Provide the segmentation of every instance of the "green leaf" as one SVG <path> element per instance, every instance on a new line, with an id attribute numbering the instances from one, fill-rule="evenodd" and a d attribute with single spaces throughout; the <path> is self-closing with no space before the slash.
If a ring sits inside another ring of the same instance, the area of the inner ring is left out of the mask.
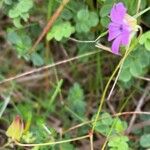
<path id="1" fill-rule="evenodd" d="M 138 52 L 137 50 L 137 56 L 136 57 L 140 63 L 143 69 L 144 68 L 146 67 L 149 66 L 150 60 L 150 52 L 145 50 L 141 48 L 141 50 L 140 48 Z"/>
<path id="2" fill-rule="evenodd" d="M 102 124 L 105 125 L 111 125 L 113 121 L 113 119 L 109 113 L 103 113 L 101 116 L 102 120 Z"/>
<path id="3" fill-rule="evenodd" d="M 119 79 L 120 80 L 124 82 L 126 82 L 130 81 L 130 80 L 132 76 L 130 72 L 130 69 L 129 68 L 125 68 L 123 67 L 120 74 Z"/>
<path id="4" fill-rule="evenodd" d="M 71 34 L 75 32 L 75 30 L 73 26 L 71 26 L 70 22 L 60 22 L 55 25 L 53 27 L 49 33 L 47 35 L 47 40 L 52 40 L 50 39 L 54 38 L 58 41 L 63 40 L 61 39 L 65 37 L 66 38 L 70 37 Z"/>
<path id="5" fill-rule="evenodd" d="M 80 85 L 81 84 L 75 83 L 74 84 L 69 90 L 68 99 L 67 97 L 69 107 L 76 113 L 80 116 L 84 116 L 85 111 L 85 107 L 84 94 L 83 90 Z"/>
<path id="6" fill-rule="evenodd" d="M 89 27 L 93 27 L 97 25 L 99 20 L 97 14 L 94 12 L 90 12 L 89 17 L 88 19 L 91 20 L 87 22 Z"/>
<path id="7" fill-rule="evenodd" d="M 122 121 L 118 118 L 116 118 L 113 120 L 114 128 L 115 132 L 117 133 L 121 133 L 125 131 L 127 127 L 127 126 L 126 122 Z"/>
<path id="8" fill-rule="evenodd" d="M 101 133 L 102 134 L 106 136 L 107 135 L 108 135 L 111 129 L 111 126 L 113 122 L 113 119 L 110 114 L 105 112 L 106 113 L 102 113 L 99 117 L 100 120 L 96 123 L 96 128 L 95 126 L 96 131 Z M 92 119 L 93 120 L 94 120 L 96 116 L 94 115 Z"/>
<path id="9" fill-rule="evenodd" d="M 13 21 L 14 25 L 18 28 L 22 27 L 21 23 L 20 22 L 21 19 L 23 19 L 24 21 L 28 21 L 27 20 L 29 17 L 28 11 L 33 7 L 33 1 L 31 0 L 20 0 L 18 1 L 20 2 L 16 3 L 15 4 L 9 11 L 8 16 L 13 19 Z"/>
<path id="10" fill-rule="evenodd" d="M 23 13 L 20 15 L 20 16 L 26 23 L 29 17 L 29 14 L 27 13 Z"/>
<path id="11" fill-rule="evenodd" d="M 66 20 L 69 20 L 73 18 L 73 16 L 72 12 L 68 9 L 64 9 L 64 10 L 61 15 L 61 19 L 62 18 Z"/>
<path id="12" fill-rule="evenodd" d="M 100 21 L 103 27 L 107 28 L 110 21 L 110 18 L 109 20 L 108 16 L 101 18 L 101 20 Z"/>
<path id="13" fill-rule="evenodd" d="M 128 12 L 130 15 L 134 15 L 136 12 L 136 7 L 134 6 L 137 6 L 137 0 L 131 0 L 133 1 L 127 0 L 122 0 L 127 8 L 128 8 Z"/>
<path id="14" fill-rule="evenodd" d="M 22 28 L 23 27 L 20 22 L 20 18 L 18 17 L 16 18 L 14 18 L 13 21 L 14 25 L 18 28 Z"/>
<path id="15" fill-rule="evenodd" d="M 95 128 L 96 131 L 106 136 L 108 135 L 110 131 L 110 127 L 99 123 L 98 122 Z"/>
<path id="16" fill-rule="evenodd" d="M 7 34 L 7 40 L 13 44 L 13 47 L 14 45 L 16 51 L 17 51 L 19 57 L 23 57 L 22 56 L 24 57 L 26 52 L 28 51 L 31 46 L 31 38 L 27 35 L 24 33 L 22 33 L 18 34 L 17 32 L 13 31 L 9 31 Z"/>
<path id="17" fill-rule="evenodd" d="M 34 66 L 42 66 L 44 63 L 44 61 L 42 57 L 40 57 L 42 56 L 37 53 L 33 53 L 31 56 L 31 61 L 33 62 Z"/>
<path id="18" fill-rule="evenodd" d="M 144 45 L 147 50 L 150 51 L 150 31 L 149 31 L 145 33 L 140 37 L 139 43 L 142 45 Z"/>
<path id="19" fill-rule="evenodd" d="M 119 135 L 118 136 L 114 136 L 111 138 L 110 139 L 108 143 L 108 146 L 114 149 L 119 150 L 129 150 L 129 147 L 127 142 L 129 141 L 128 137 L 127 136 Z"/>
<path id="20" fill-rule="evenodd" d="M 7 39 L 10 43 L 14 44 L 21 43 L 21 41 L 20 37 L 16 32 L 12 31 L 11 31 L 7 33 Z"/>
<path id="21" fill-rule="evenodd" d="M 110 21 L 109 15 L 112 7 L 114 4 L 114 2 L 112 1 L 106 1 L 104 4 L 104 6 L 103 4 L 100 10 L 100 17 L 101 17 L 100 21 L 102 26 L 106 28 L 107 28 Z"/>
<path id="22" fill-rule="evenodd" d="M 77 19 L 81 21 L 87 21 L 89 17 L 89 11 L 86 9 L 81 9 L 77 14 Z"/>
<path id="23" fill-rule="evenodd" d="M 12 0 L 4 0 L 4 3 L 8 5 L 11 5 L 12 4 Z"/>
<path id="24" fill-rule="evenodd" d="M 87 9 L 82 9 L 80 10 L 79 10 L 77 14 L 76 25 L 76 31 L 80 33 L 82 32 L 86 33 L 90 31 L 91 28 L 96 26 L 97 25 L 99 20 L 97 14 L 94 12 L 92 12 Z"/>
<path id="25" fill-rule="evenodd" d="M 123 65 L 122 70 L 120 74 L 119 79 L 120 80 L 124 82 L 128 82 L 129 81 L 134 77 L 140 76 L 141 75 L 145 73 L 146 69 L 146 67 L 148 67 L 150 63 L 150 52 L 146 50 L 146 49 L 142 47 L 144 46 L 141 46 L 139 47 L 132 52 L 130 54 L 126 59 Z"/>
<path id="26" fill-rule="evenodd" d="M 147 39 L 145 43 L 145 47 L 149 52 L 150 50 L 150 39 Z"/>
<path id="27" fill-rule="evenodd" d="M 89 32 L 90 28 L 89 28 L 88 24 L 82 23 L 84 24 L 76 24 L 76 31 L 80 33 L 81 32 L 85 32 L 85 33 Z"/>
<path id="28" fill-rule="evenodd" d="M 19 9 L 18 11 L 17 8 L 12 8 L 14 9 L 10 9 L 8 14 L 10 18 L 14 18 L 19 17 L 20 13 Z"/>
<path id="29" fill-rule="evenodd" d="M 142 74 L 142 68 L 141 63 L 137 60 L 139 59 L 136 59 L 131 62 L 130 71 L 132 75 L 136 77 Z"/>
<path id="30" fill-rule="evenodd" d="M 140 142 L 141 147 L 146 148 L 150 148 L 150 144 L 149 140 L 150 138 L 150 134 L 146 134 L 142 136 L 141 135 Z"/>
<path id="31" fill-rule="evenodd" d="M 105 4 L 107 5 L 103 5 L 100 11 L 100 15 L 101 17 L 105 17 L 108 16 L 113 5 L 111 4 Z"/>
<path id="32" fill-rule="evenodd" d="M 24 1 L 20 0 L 19 3 L 18 2 L 16 6 L 14 6 L 11 10 L 10 8 L 9 15 L 10 18 L 14 18 L 18 17 L 23 13 L 25 13 L 29 11 L 33 6 L 33 1 L 31 0 L 26 0 Z"/>
<path id="33" fill-rule="evenodd" d="M 28 12 L 33 6 L 33 1 L 31 0 L 20 0 L 20 1 L 17 6 L 16 8 L 19 12 L 24 13 Z"/>

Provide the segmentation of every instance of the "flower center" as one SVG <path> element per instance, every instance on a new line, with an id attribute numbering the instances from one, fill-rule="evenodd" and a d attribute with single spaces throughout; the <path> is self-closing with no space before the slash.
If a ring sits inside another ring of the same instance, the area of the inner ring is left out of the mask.
<path id="1" fill-rule="evenodd" d="M 137 20 L 131 16 L 127 14 L 126 13 L 124 20 L 125 18 L 125 21 L 131 29 L 132 30 L 137 31 Z"/>
<path id="2" fill-rule="evenodd" d="M 123 25 L 120 25 L 119 30 L 122 31 L 123 31 Z"/>

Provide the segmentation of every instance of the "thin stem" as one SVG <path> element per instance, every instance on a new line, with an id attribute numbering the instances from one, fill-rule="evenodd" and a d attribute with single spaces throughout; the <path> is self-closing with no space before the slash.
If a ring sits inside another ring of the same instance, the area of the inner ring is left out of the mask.
<path id="1" fill-rule="evenodd" d="M 66 110 L 76 117 L 79 121 L 84 122 L 84 119 L 77 114 L 71 109 L 66 105 L 64 106 Z"/>
<path id="2" fill-rule="evenodd" d="M 89 135 L 87 135 L 79 137 L 66 140 L 59 141 L 53 142 L 42 143 L 36 144 L 23 144 L 16 141 L 15 142 L 16 145 L 24 147 L 38 146 L 46 146 L 59 144 L 71 142 L 76 141 L 87 138 L 89 138 Z"/>
<path id="3" fill-rule="evenodd" d="M 86 40 L 88 41 L 84 40 L 80 40 L 73 38 L 70 37 L 69 39 L 72 41 L 79 43 L 94 43 L 96 41 L 94 40 Z"/>
<path id="4" fill-rule="evenodd" d="M 129 46 L 127 51 L 126 49 L 126 52 L 122 59 L 121 59 L 119 63 L 115 69 L 113 73 L 109 79 L 105 87 L 104 91 L 100 100 L 99 108 L 98 109 L 95 120 L 93 124 L 92 131 L 94 131 L 98 118 L 102 108 L 103 104 L 105 100 L 106 94 L 109 86 L 113 78 L 117 72 L 124 62 L 127 57 L 133 49 L 138 42 L 137 41 L 133 43 L 130 47 L 129 49 Z M 138 38 L 139 39 L 141 35 L 139 35 Z"/>
<path id="5" fill-rule="evenodd" d="M 121 72 L 123 64 L 122 66 L 121 64 L 120 70 L 119 70 L 115 80 L 111 89 L 107 98 L 107 101 L 109 101 L 114 89 L 116 85 Z"/>
<path id="6" fill-rule="evenodd" d="M 137 111 L 139 112 L 135 111 L 131 111 L 133 112 L 125 112 L 117 113 L 111 116 L 113 117 L 117 117 L 125 115 L 139 114 L 150 115 L 150 112 L 145 112 Z M 89 120 L 91 121 L 87 121 L 85 122 L 72 127 L 67 130 L 63 132 L 63 134 L 69 132 L 73 130 L 81 127 L 89 124 L 91 124 L 96 120 Z M 103 119 L 106 119 L 108 117 L 102 117 L 97 120 L 100 121 Z M 121 111 L 123 108 L 122 106 Z M 128 102 L 128 99 L 127 100 Z"/>
<path id="7" fill-rule="evenodd" d="M 44 28 L 40 35 L 39 36 L 36 41 L 31 48 L 31 50 L 30 48 L 28 53 L 29 54 L 33 53 L 36 49 L 36 48 L 41 41 L 47 33 L 51 28 L 53 24 L 54 24 L 57 19 L 61 14 L 64 8 L 70 0 L 63 0 L 62 2 L 56 10 L 49 20 L 47 24 Z"/>
<path id="8" fill-rule="evenodd" d="M 144 80 L 150 82 L 150 78 L 139 76 L 136 77 L 136 78 Z"/>
<path id="9" fill-rule="evenodd" d="M 3 96 L 5 100 L 4 99 L 4 103 L 0 111 L 0 118 L 1 118 L 10 100 L 10 95 L 7 97 L 5 97 Z"/>
<path id="10" fill-rule="evenodd" d="M 50 64 L 36 69 L 30 70 L 32 71 L 25 72 L 21 74 L 19 74 L 15 76 L 5 79 L 1 81 L 0 80 L 0 84 L 1 84 L 15 80 L 23 77 L 29 75 L 39 72 L 43 71 L 49 68 L 50 68 L 63 64 L 76 60 L 80 59 L 81 58 L 87 57 L 98 53 L 102 51 L 101 50 L 97 50 L 95 51 L 86 53 L 81 55 L 66 59 L 65 60 L 59 61 L 55 63 Z"/>
<path id="11" fill-rule="evenodd" d="M 73 38 L 70 37 L 69 39 L 75 42 L 80 43 L 96 43 L 97 45 L 98 40 L 103 37 L 109 32 L 107 31 L 103 32 L 101 35 L 100 33 L 100 37 L 99 35 L 95 40 L 80 40 Z"/>
<path id="12" fill-rule="evenodd" d="M 90 150 L 94 150 L 93 139 L 93 133 L 91 133 L 90 138 Z"/>
<path id="13" fill-rule="evenodd" d="M 96 116 L 92 129 L 92 131 L 94 131 L 98 118 L 100 113 L 105 99 L 106 93 L 111 82 L 113 78 L 122 64 L 128 55 L 128 53 L 125 55 L 124 56 L 119 63 L 111 76 L 108 81 L 105 87 L 104 91 L 100 100 L 100 103 Z M 130 48 L 129 51 L 131 50 Z"/>
<path id="14" fill-rule="evenodd" d="M 0 150 L 2 150 L 6 149 L 6 147 L 10 146 L 13 141 L 11 140 L 9 141 L 2 146 L 1 145 Z"/>
<path id="15" fill-rule="evenodd" d="M 100 35 L 100 36 L 96 38 L 95 42 L 96 42 L 102 37 L 106 35 L 107 35 L 108 31 L 109 30 L 106 31 Z"/>
<path id="16" fill-rule="evenodd" d="M 117 121 L 117 119 L 112 125 L 109 132 L 106 137 L 107 137 L 103 145 L 102 150 L 105 150 L 106 145 L 110 136 Z M 125 107 L 127 103 L 131 97 L 133 93 L 133 91 L 126 100 L 121 108 L 120 107 L 119 113 L 123 112 L 122 111 Z"/>
<path id="17" fill-rule="evenodd" d="M 140 9 L 141 1 L 142 0 L 138 0 L 137 9 L 136 13 L 137 12 L 138 13 Z"/>
<path id="18" fill-rule="evenodd" d="M 2 95 L 2 96 L 4 99 L 4 103 L 0 111 L 0 118 L 1 118 L 4 112 L 7 107 L 8 103 L 9 104 L 11 96 L 13 92 L 13 86 L 12 88 L 9 95 L 6 97 Z"/>
<path id="19" fill-rule="evenodd" d="M 137 106 L 135 110 L 136 111 L 141 111 L 141 107 L 143 106 L 145 99 L 149 93 L 150 91 L 150 85 L 149 83 L 146 89 L 145 89 L 143 94 L 138 102 Z M 128 128 L 126 131 L 127 134 L 129 134 L 134 123 L 136 118 L 136 114 L 134 114 L 131 119 L 129 123 Z"/>
<path id="20" fill-rule="evenodd" d="M 138 18 L 139 17 L 145 13 L 150 10 L 150 7 L 147 8 L 139 13 L 133 16 L 134 18 Z"/>

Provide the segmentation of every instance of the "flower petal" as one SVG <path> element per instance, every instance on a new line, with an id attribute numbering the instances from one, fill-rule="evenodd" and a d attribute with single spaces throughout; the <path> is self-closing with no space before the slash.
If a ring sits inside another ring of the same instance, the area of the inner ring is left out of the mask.
<path id="1" fill-rule="evenodd" d="M 120 3 L 114 5 L 112 9 L 111 10 L 110 16 L 111 20 L 112 21 L 119 24 L 120 23 L 123 21 L 125 15 L 127 10 L 126 9 L 123 3 L 120 2 Z"/>
<path id="2" fill-rule="evenodd" d="M 114 23 L 110 23 L 108 29 L 109 32 L 108 41 L 111 41 L 112 40 L 121 34 L 121 31 L 119 30 L 120 26 L 119 28 L 120 25 Z"/>
<path id="3" fill-rule="evenodd" d="M 119 36 L 113 41 L 112 48 L 112 53 L 117 54 L 118 56 L 119 52 L 119 48 L 121 43 L 122 37 L 123 36 Z"/>
<path id="4" fill-rule="evenodd" d="M 111 31 L 113 32 L 109 31 L 108 41 L 110 41 L 118 37 L 118 36 L 122 33 L 118 30 L 115 31 Z"/>
<path id="5" fill-rule="evenodd" d="M 130 32 L 129 28 L 128 27 L 127 25 L 125 28 L 124 26 L 121 36 L 122 36 L 121 40 L 121 44 L 124 45 L 124 46 L 129 44 Z"/>

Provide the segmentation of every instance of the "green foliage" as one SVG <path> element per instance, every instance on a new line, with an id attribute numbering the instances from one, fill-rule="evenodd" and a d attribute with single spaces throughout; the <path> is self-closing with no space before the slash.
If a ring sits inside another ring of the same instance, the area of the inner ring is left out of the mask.
<path id="1" fill-rule="evenodd" d="M 80 85 L 79 83 L 74 83 L 74 84 L 69 90 L 68 96 L 67 101 L 68 99 L 68 104 L 71 109 L 72 110 L 77 114 L 82 117 L 84 116 L 85 111 L 85 107 L 84 94 L 83 90 Z"/>
<path id="2" fill-rule="evenodd" d="M 35 65 L 33 66 L 40 66 L 44 64 L 44 61 L 41 55 L 36 52 L 35 52 L 30 55 L 27 54 L 32 45 L 32 42 L 30 37 L 23 32 L 18 33 L 12 30 L 9 30 L 7 34 L 7 40 L 13 45 L 15 50 L 16 50 L 17 53 L 19 58 L 23 57 L 25 59 L 28 61 L 33 61 L 31 62 Z"/>
<path id="3" fill-rule="evenodd" d="M 12 0 L 4 0 L 4 3 L 8 5 L 11 5 L 12 4 Z"/>
<path id="4" fill-rule="evenodd" d="M 33 6 L 33 1 L 31 0 L 24 0 L 26 1 L 19 0 L 18 2 L 14 4 L 14 6 L 10 9 L 8 14 L 11 19 L 12 17 L 14 25 L 18 28 L 22 27 L 21 23 L 20 22 L 22 18 L 26 23 L 29 17 L 29 11 Z M 11 1 L 4 2 L 7 4 L 10 5 L 11 3 Z"/>
<path id="5" fill-rule="evenodd" d="M 12 30 L 10 30 L 9 32 L 8 30 L 7 36 L 7 40 L 12 44 L 13 44 L 19 56 L 20 57 L 25 55 L 31 47 L 32 42 L 30 37 L 27 35 L 23 33 L 18 33 Z"/>
<path id="6" fill-rule="evenodd" d="M 129 150 L 129 147 L 127 142 L 129 141 L 129 140 L 127 136 L 117 135 L 119 136 L 115 136 L 111 137 L 111 138 L 108 143 L 108 145 L 110 148 L 110 150 Z"/>
<path id="7" fill-rule="evenodd" d="M 26 142 L 27 143 L 33 143 L 35 140 L 35 138 L 31 132 L 27 132 L 22 136 L 22 140 Z"/>
<path id="8" fill-rule="evenodd" d="M 6 86 L 1 84 L 1 90 L 0 97 L 2 101 L 0 104 L 0 113 L 5 105 L 5 98 L 3 98 L 3 91 L 11 91 L 7 88 L 12 85 L 14 87 L 12 91 L 11 101 L 5 109 L 0 121 L 1 133 L 7 130 L 5 127 L 11 122 L 16 114 L 20 115 L 26 129 L 21 138 L 21 143 L 39 143 L 54 142 L 71 139 L 77 137 L 88 135 L 92 128 L 91 115 L 94 120 L 99 103 L 98 99 L 104 94 L 104 87 L 109 79 L 114 69 L 123 56 L 117 56 L 107 52 L 102 51 L 93 55 L 88 54 L 97 50 L 95 46 L 96 42 L 92 42 L 102 33 L 108 30 L 108 25 L 110 22 L 110 12 L 112 7 L 115 3 L 122 2 L 127 8 L 127 12 L 132 16 L 137 14 L 138 0 L 72 0 L 65 6 L 47 34 L 40 42 L 33 52 L 30 51 L 32 47 L 50 18 L 61 4 L 63 0 L 51 0 L 47 1 L 37 0 L 0 0 L 0 6 L 1 10 L 0 17 L 0 48 L 0 60 L 1 64 L 0 75 L 0 80 L 8 79 L 7 77 L 18 77 L 17 74 L 25 70 L 27 71 L 36 69 L 37 66 L 41 70 L 40 66 L 45 65 L 46 70 L 30 74 L 26 77 L 22 76 L 14 82 Z M 150 33 L 149 29 L 150 25 L 150 11 L 138 18 L 138 24 L 142 27 L 143 31 L 141 38 L 137 38 L 139 33 L 135 34 L 130 44 L 135 47 L 128 56 L 123 64 L 119 79 L 120 82 L 113 92 L 113 96 L 111 96 L 111 104 L 117 112 L 125 103 L 120 100 L 128 99 L 128 95 L 132 95 L 129 107 L 124 107 L 124 112 L 129 111 L 135 107 L 136 103 L 132 102 L 142 96 L 145 86 L 147 86 L 147 81 L 140 80 L 136 77 L 142 76 L 148 77 L 150 69 Z M 127 128 L 127 121 L 131 120 L 125 116 L 119 117 L 113 117 L 110 113 L 110 108 L 105 105 L 105 98 L 104 103 L 93 134 L 95 134 L 93 144 L 99 139 L 98 134 L 103 135 L 104 139 L 108 139 L 106 149 L 115 150 L 122 150 L 137 149 L 150 148 L 148 139 L 150 138 L 150 129 L 148 125 L 131 131 L 131 134 L 137 138 L 133 140 L 124 135 Z M 82 149 L 87 141 L 79 142 L 71 142 L 45 146 L 35 146 L 32 150 L 69 150 Z M 108 41 L 108 34 L 96 41 L 109 48 L 112 43 Z M 149 0 L 142 0 L 140 5 L 139 12 L 150 6 Z M 140 115 L 136 121 L 141 122 L 146 121 L 150 119 L 149 115 Z M 76 58 L 75 62 L 67 60 L 65 65 L 57 67 L 57 62 L 63 63 L 69 58 Z M 149 105 L 147 102 L 142 109 L 144 111 L 149 109 Z M 109 94 L 113 80 L 106 92 Z M 48 70 L 47 68 L 51 63 L 55 65 Z M 10 133 L 15 137 L 14 127 Z M 87 57 L 77 57 L 87 53 Z M 15 146 L 16 150 L 21 149 L 19 146 Z M 121 50 L 124 52 L 124 46 Z M 90 122 L 88 125 L 85 121 Z M 129 87 L 133 85 L 133 89 Z"/>
<path id="9" fill-rule="evenodd" d="M 42 66 L 44 63 L 44 61 L 40 54 L 36 53 L 32 53 L 30 57 L 31 60 L 34 66 Z"/>
<path id="10" fill-rule="evenodd" d="M 102 25 L 105 27 L 107 27 L 110 21 L 109 17 L 108 17 L 110 13 L 111 7 L 112 9 L 113 4 L 107 3 L 109 4 L 104 4 L 101 8 L 100 12 L 101 20 L 100 20 Z"/>
<path id="11" fill-rule="evenodd" d="M 111 136 L 112 135 L 120 134 L 124 132 L 127 127 L 126 123 L 125 122 L 120 120 L 119 118 L 115 118 L 113 119 L 110 114 L 106 113 L 104 113 L 100 115 L 100 118 L 99 116 L 100 121 L 97 122 L 96 127 L 95 129 L 97 129 L 95 130 L 106 136 L 110 133 L 110 130 L 111 132 Z M 111 130 L 112 129 L 112 132 Z"/>
<path id="12" fill-rule="evenodd" d="M 107 28 L 110 21 L 109 15 L 110 13 L 110 11 L 112 7 L 116 1 L 115 0 L 111 0 L 110 2 L 110 0 L 106 0 L 105 2 L 104 0 L 104 3 L 101 8 L 100 11 L 100 18 L 101 16 L 100 20 L 101 24 L 104 28 Z"/>
<path id="13" fill-rule="evenodd" d="M 55 25 L 53 27 L 47 35 L 47 40 L 52 40 L 50 39 L 55 38 L 57 41 L 61 41 L 65 36 L 65 38 L 69 38 L 71 34 L 75 32 L 75 28 L 69 23 L 71 22 L 60 22 Z"/>
<path id="14" fill-rule="evenodd" d="M 125 5 L 128 9 L 128 13 L 133 16 L 134 15 L 136 14 L 137 8 L 138 7 L 134 7 L 138 5 L 138 1 L 136 0 L 131 0 L 133 1 L 127 0 L 121 0 Z M 141 9 L 144 9 L 146 5 L 146 0 L 142 0 L 142 2 L 140 6 Z"/>
<path id="15" fill-rule="evenodd" d="M 96 128 L 95 128 L 97 132 L 99 132 L 103 135 L 107 137 L 107 135 L 110 135 L 109 142 L 108 141 L 108 146 L 109 146 L 111 150 L 128 150 L 129 148 L 128 143 L 127 143 L 129 140 L 127 136 L 122 135 L 127 128 L 127 126 L 126 122 L 123 121 L 118 118 L 112 118 L 110 114 L 105 112 L 106 113 L 102 113 L 99 118 L 101 120 L 96 123 Z"/>
<path id="16" fill-rule="evenodd" d="M 146 148 L 150 148 L 150 144 L 149 140 L 150 138 L 150 134 L 144 134 L 142 137 L 141 135 L 140 142 L 141 147 Z"/>
<path id="17" fill-rule="evenodd" d="M 150 64 L 150 52 L 149 52 L 142 47 L 139 47 L 139 48 L 133 51 L 128 57 L 125 61 L 122 68 L 122 71 L 121 71 L 119 79 L 124 82 L 126 82 L 130 81 L 133 77 L 137 77 L 140 76 L 146 72 L 148 70 L 146 69 Z"/>
<path id="18" fill-rule="evenodd" d="M 74 146 L 72 144 L 68 143 L 63 143 L 65 144 L 61 144 L 61 149 L 64 150 L 75 150 Z"/>
<path id="19" fill-rule="evenodd" d="M 147 32 L 143 34 L 142 35 L 139 41 L 140 44 L 144 45 L 147 50 L 150 51 L 150 31 Z"/>
<path id="20" fill-rule="evenodd" d="M 80 33 L 83 32 L 85 32 L 86 33 L 90 31 L 91 27 L 95 27 L 98 23 L 99 19 L 98 21 L 98 17 L 96 13 L 94 12 L 92 12 L 87 9 L 82 9 L 77 12 L 76 25 L 76 31 Z"/>

